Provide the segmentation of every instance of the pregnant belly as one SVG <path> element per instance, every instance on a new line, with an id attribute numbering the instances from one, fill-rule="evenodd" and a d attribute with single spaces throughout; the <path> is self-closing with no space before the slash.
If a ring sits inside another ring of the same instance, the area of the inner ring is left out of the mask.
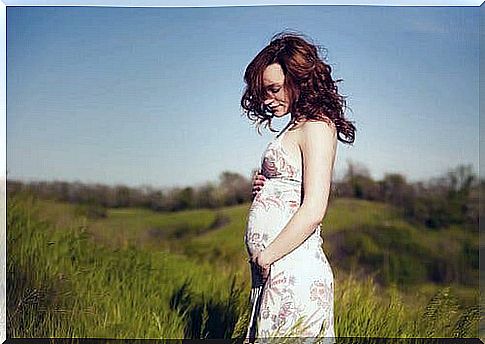
<path id="1" fill-rule="evenodd" d="M 298 208 L 299 206 L 299 195 L 295 192 L 278 191 L 265 186 L 255 198 L 249 210 L 248 220 L 246 230 L 245 241 L 248 252 L 251 255 L 258 251 L 262 250 L 270 244 L 286 225 Z"/>

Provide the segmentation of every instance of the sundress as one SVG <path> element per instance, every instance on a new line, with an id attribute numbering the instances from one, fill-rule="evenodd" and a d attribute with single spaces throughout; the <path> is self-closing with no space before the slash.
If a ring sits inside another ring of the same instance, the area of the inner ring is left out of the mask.
<path id="1" fill-rule="evenodd" d="M 333 316 L 334 308 L 334 276 L 330 265 L 322 249 L 321 225 L 318 225 L 312 233 L 300 246 L 271 265 L 269 275 L 265 283 L 257 266 L 250 261 L 251 279 L 250 303 L 251 311 L 246 337 L 246 342 L 254 343 L 273 342 L 275 337 L 295 337 L 304 338 L 306 343 L 313 339 L 325 337 L 325 343 L 335 343 L 334 322 Z M 244 240 L 249 257 L 268 246 L 285 226 L 302 203 L 302 166 L 296 163 L 294 158 L 288 154 L 281 142 L 288 126 L 268 144 L 261 158 L 261 172 L 266 178 L 264 186 L 255 197 L 249 209 Z"/>

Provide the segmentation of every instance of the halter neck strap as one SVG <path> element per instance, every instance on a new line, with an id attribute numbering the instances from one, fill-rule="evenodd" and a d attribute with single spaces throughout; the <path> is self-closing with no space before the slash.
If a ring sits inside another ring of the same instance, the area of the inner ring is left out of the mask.
<path id="1" fill-rule="evenodd" d="M 276 139 L 280 139 L 285 132 L 292 126 L 292 123 L 290 122 L 276 135 Z"/>

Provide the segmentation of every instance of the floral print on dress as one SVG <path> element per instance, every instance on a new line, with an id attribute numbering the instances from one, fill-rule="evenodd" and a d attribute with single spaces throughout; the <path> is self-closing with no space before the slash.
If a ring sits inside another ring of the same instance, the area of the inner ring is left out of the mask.
<path id="1" fill-rule="evenodd" d="M 296 303 L 296 298 L 294 290 L 296 279 L 294 275 L 289 274 L 285 271 L 281 271 L 278 273 L 270 276 L 267 282 L 267 287 L 263 296 L 262 303 L 261 319 L 266 321 L 268 325 L 265 332 L 262 332 L 267 336 L 272 336 L 283 335 L 288 326 L 292 324 L 300 314 L 302 310 Z"/>
<path id="2" fill-rule="evenodd" d="M 286 152 L 281 145 L 281 141 L 277 139 L 269 144 L 263 156 L 262 161 L 261 171 L 263 175 L 267 178 L 286 178 L 290 180 L 301 181 L 301 168 L 293 165 L 288 156 Z"/>
<path id="3" fill-rule="evenodd" d="M 251 340 L 258 338 L 289 336 L 306 337 L 317 337 L 321 332 L 327 337 L 334 337 L 333 320 L 333 276 L 331 268 L 322 248 L 321 228 L 319 224 L 313 233 L 298 247 L 271 265 L 268 278 L 264 283 L 260 283 L 261 277 L 257 270 L 252 270 L 252 285 L 250 303 L 254 316 L 250 318 L 246 337 Z M 249 210 L 245 239 L 249 255 L 261 250 L 268 246 L 284 228 L 301 205 L 302 187 L 302 167 L 296 165 L 295 160 L 284 149 L 281 143 L 282 134 L 269 144 L 261 159 L 261 170 L 266 179 L 264 186 L 256 196 Z M 292 332 L 296 325 L 300 325 L 296 332 Z"/>
<path id="4" fill-rule="evenodd" d="M 263 250 L 268 244 L 268 235 L 255 232 L 253 233 L 249 233 L 247 239 L 247 243 L 250 245 L 255 249 L 259 250 Z"/>
<path id="5" fill-rule="evenodd" d="M 332 293 L 332 282 L 328 283 L 327 281 L 317 280 L 312 283 L 310 294 L 310 301 L 317 301 L 318 306 L 325 308 L 329 308 L 331 300 L 330 296 Z"/>
<path id="6" fill-rule="evenodd" d="M 257 197 L 256 197 L 252 207 L 254 212 L 255 208 L 259 207 L 263 208 L 263 211 L 268 211 L 270 207 L 275 207 L 284 208 L 285 206 L 284 202 L 281 198 L 276 195 L 265 195 Z"/>

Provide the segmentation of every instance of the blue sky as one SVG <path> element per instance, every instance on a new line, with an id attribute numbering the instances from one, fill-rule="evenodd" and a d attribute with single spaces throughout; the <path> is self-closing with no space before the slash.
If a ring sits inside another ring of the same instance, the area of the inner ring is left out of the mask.
<path id="1" fill-rule="evenodd" d="M 257 167 L 266 144 L 275 135 L 267 130 L 261 137 L 242 112 L 239 104 L 244 85 L 242 77 L 247 64 L 269 41 L 272 35 L 286 28 L 301 31 L 326 48 L 334 79 L 344 79 L 339 88 L 353 111 L 346 114 L 358 129 L 354 146 L 339 144 L 334 178 L 342 177 L 348 161 L 364 164 L 376 180 L 389 172 L 400 172 L 413 181 L 440 175 L 459 164 L 470 164 L 478 171 L 479 121 L 478 99 L 479 7 L 304 6 L 169 8 L 59 7 L 7 7 L 7 178 L 26 180 L 58 180 L 153 186 L 195 185 L 208 181 L 216 181 L 221 172 L 227 170 L 249 176 L 251 169 Z M 274 124 L 280 130 L 286 123 L 286 118 Z"/>

